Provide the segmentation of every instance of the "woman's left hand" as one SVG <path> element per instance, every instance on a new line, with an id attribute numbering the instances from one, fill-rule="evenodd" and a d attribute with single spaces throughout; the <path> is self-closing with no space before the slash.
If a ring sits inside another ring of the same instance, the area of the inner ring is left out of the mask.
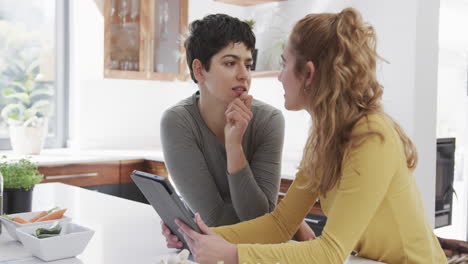
<path id="1" fill-rule="evenodd" d="M 195 215 L 195 220 L 202 233 L 200 234 L 181 221 L 176 218 L 175 222 L 179 227 L 179 232 L 182 233 L 196 261 L 201 264 L 210 263 L 208 264 L 216 263 L 219 261 L 224 261 L 224 264 L 238 264 L 237 255 L 237 246 L 226 241 L 219 235 L 209 229 L 203 221 L 198 213 Z"/>

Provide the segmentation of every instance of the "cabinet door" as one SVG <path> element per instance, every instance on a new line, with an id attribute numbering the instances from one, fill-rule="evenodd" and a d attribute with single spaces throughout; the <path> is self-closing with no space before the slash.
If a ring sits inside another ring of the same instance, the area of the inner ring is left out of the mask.
<path id="1" fill-rule="evenodd" d="M 142 159 L 138 159 L 140 160 L 125 160 L 121 161 L 120 166 L 120 182 L 121 184 L 128 183 L 133 183 L 133 181 L 130 176 L 134 170 L 145 171 L 145 169 L 144 164 L 146 162 Z"/>
<path id="2" fill-rule="evenodd" d="M 189 74 L 182 74 L 186 71 L 185 54 L 181 37 L 187 28 L 188 18 L 188 5 L 187 0 L 104 0 L 105 40 L 104 77 L 109 78 L 142 79 L 164 80 L 187 79 Z"/>
<path id="3" fill-rule="evenodd" d="M 146 2 L 150 14 L 149 17 L 150 18 L 148 27 L 150 32 L 149 42 L 150 46 L 148 57 L 149 61 L 149 71 L 148 75 L 149 79 L 162 80 L 187 79 L 189 76 L 187 69 L 185 57 L 185 50 L 183 47 L 183 34 L 186 32 L 188 24 L 188 4 L 187 0 L 156 0 Z"/>
<path id="4" fill-rule="evenodd" d="M 120 183 L 120 161 L 111 161 L 107 162 L 91 163 L 68 164 L 54 165 L 40 166 L 39 170 L 40 173 L 44 174 L 44 178 L 43 183 L 52 182 L 60 182 L 76 186 L 92 186 L 108 184 L 116 184 Z"/>
<path id="5" fill-rule="evenodd" d="M 121 161 L 120 166 L 120 183 L 134 183 L 130 176 L 133 170 L 137 170 L 146 172 L 160 176 L 164 177 L 168 177 L 168 173 L 164 163 L 159 161 L 147 160 L 139 159 L 141 160 L 127 160 Z"/>
<path id="6" fill-rule="evenodd" d="M 166 167 L 164 163 L 162 162 L 150 160 L 145 160 L 144 166 L 144 170 L 149 173 L 164 177 L 169 177 L 169 175 Z"/>
<path id="7" fill-rule="evenodd" d="M 145 79 L 148 67 L 145 56 L 149 49 L 148 32 L 145 21 L 148 20 L 148 10 L 144 9 L 142 5 L 147 0 L 104 0 L 105 37 L 104 52 L 105 56 L 104 61 L 104 77 L 113 78 L 140 79 Z"/>

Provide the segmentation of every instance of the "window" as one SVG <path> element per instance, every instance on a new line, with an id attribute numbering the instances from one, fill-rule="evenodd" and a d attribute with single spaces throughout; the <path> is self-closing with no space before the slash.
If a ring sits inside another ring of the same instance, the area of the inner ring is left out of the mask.
<path id="1" fill-rule="evenodd" d="M 68 1 L 56 0 L 16 0 L 14 1 L 2 1 L 0 8 L 0 55 L 0 103 L 0 109 L 15 99 L 5 97 L 4 92 L 8 87 L 12 88 L 12 82 L 25 80 L 27 72 L 37 74 L 34 80 L 34 87 L 40 87 L 44 92 L 35 97 L 31 97 L 31 103 L 38 100 L 44 100 L 50 103 L 47 105 L 48 121 L 48 134 L 45 144 L 45 148 L 58 147 L 65 147 L 67 129 L 66 118 L 68 110 L 66 107 L 68 79 Z M 0 149 L 11 149 L 7 122 L 1 117 L 0 124 Z M 37 67 L 34 71 L 26 70 Z"/>

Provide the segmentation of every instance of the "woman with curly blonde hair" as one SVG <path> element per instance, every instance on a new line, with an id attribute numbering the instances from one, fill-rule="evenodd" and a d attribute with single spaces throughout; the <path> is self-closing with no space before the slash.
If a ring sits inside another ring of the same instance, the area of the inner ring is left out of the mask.
<path id="1" fill-rule="evenodd" d="M 216 263 L 219 259 L 226 263 L 343 263 L 353 250 L 362 257 L 387 263 L 447 263 L 446 258 L 427 220 L 413 173 L 417 163 L 417 153 L 412 142 L 400 127 L 383 110 L 381 100 L 383 90 L 376 78 L 376 65 L 379 57 L 376 51 L 376 37 L 372 26 L 364 23 L 358 11 L 349 7 L 338 14 L 309 14 L 295 25 L 282 56 L 284 67 L 279 77 L 285 91 L 285 107 L 289 110 L 306 110 L 312 118 L 312 125 L 296 178 L 285 197 L 273 212 L 253 220 L 234 225 L 208 229 L 198 214 L 196 220 L 202 231 L 202 235 L 176 220 L 196 259 L 201 263 Z M 291 239 L 318 197 L 328 220 L 321 236 L 305 242 L 283 243 Z"/>

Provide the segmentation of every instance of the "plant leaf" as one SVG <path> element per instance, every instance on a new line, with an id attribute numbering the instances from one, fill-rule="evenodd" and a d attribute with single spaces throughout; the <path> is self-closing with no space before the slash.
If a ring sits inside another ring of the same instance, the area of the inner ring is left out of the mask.
<path id="1" fill-rule="evenodd" d="M 35 97 L 43 95 L 46 96 L 52 96 L 54 95 L 54 91 L 51 87 L 47 86 L 43 87 L 45 88 L 35 89 L 33 90 L 30 95 L 31 99 L 35 98 Z"/>
<path id="2" fill-rule="evenodd" d="M 30 97 L 27 93 L 21 92 L 23 93 L 14 92 L 13 90 L 12 94 L 10 90 L 9 92 L 11 93 L 7 94 L 4 94 L 4 96 L 8 98 L 12 98 L 17 99 L 26 105 L 29 105 L 30 103 Z"/>
<path id="3" fill-rule="evenodd" d="M 32 76 L 37 76 L 40 70 L 39 60 L 33 60 L 29 65 L 26 70 L 26 74 Z M 31 78 L 34 79 L 36 78 Z"/>
<path id="4" fill-rule="evenodd" d="M 41 182 L 43 178 L 43 175 L 39 173 L 38 169 L 36 164 L 32 163 L 29 159 L 22 159 L 15 161 L 7 160 L 6 158 L 2 158 L 2 160 L 0 163 L 0 172 L 2 173 L 4 181 L 4 188 L 11 188 L 28 190 L 32 188 L 36 184 Z"/>
<path id="5" fill-rule="evenodd" d="M 38 114 L 39 108 L 29 108 L 24 111 L 24 119 L 27 120 L 31 118 L 32 117 L 36 116 L 37 112 Z"/>
<path id="6" fill-rule="evenodd" d="M 47 100 L 40 100 L 36 102 L 29 108 L 29 110 L 34 111 L 35 111 L 34 115 L 40 114 L 44 116 L 46 116 L 48 112 L 49 109 L 48 108 L 50 104 L 51 103 Z"/>
<path id="7" fill-rule="evenodd" d="M 51 104 L 50 103 L 48 100 L 40 100 L 36 102 L 30 107 L 33 108 L 38 108 L 45 107 Z"/>
<path id="8" fill-rule="evenodd" d="M 23 114 L 26 109 L 25 109 L 24 105 L 20 104 L 8 104 L 2 109 L 1 114 L 1 115 L 4 119 L 5 120 L 12 119 L 20 121 L 21 118 Z"/>
<path id="9" fill-rule="evenodd" d="M 12 81 L 10 85 L 14 87 L 18 87 L 22 91 L 26 92 L 27 90 L 27 89 L 22 81 L 14 80 L 16 81 Z"/>
<path id="10" fill-rule="evenodd" d="M 4 96 L 7 97 L 14 93 L 16 93 L 16 91 L 11 87 L 9 87 L 5 89 L 3 93 Z"/>
<path id="11" fill-rule="evenodd" d="M 34 87 L 35 81 L 28 76 L 27 80 L 25 82 L 24 86 L 26 90 L 26 92 L 30 93 L 30 91 L 31 93 Z"/>

